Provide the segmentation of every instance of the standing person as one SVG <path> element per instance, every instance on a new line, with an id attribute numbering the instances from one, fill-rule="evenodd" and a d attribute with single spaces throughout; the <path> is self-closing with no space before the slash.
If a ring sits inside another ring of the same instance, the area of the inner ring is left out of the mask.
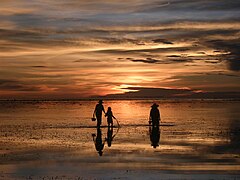
<path id="1" fill-rule="evenodd" d="M 106 112 L 105 117 L 107 117 L 107 122 L 109 127 L 110 125 L 113 126 L 113 119 L 112 118 L 116 119 L 113 115 L 111 108 L 112 107 L 108 107 L 107 114 Z"/>
<path id="2" fill-rule="evenodd" d="M 96 116 L 97 120 L 97 127 L 100 127 L 102 122 L 102 112 L 106 113 L 105 112 L 103 104 L 102 106 L 103 102 L 104 101 L 100 100 L 99 101 L 95 108 L 93 115 L 93 117 Z"/>
<path id="3" fill-rule="evenodd" d="M 160 106 L 155 103 L 151 106 L 152 108 L 150 112 L 149 123 L 153 125 L 151 126 L 159 126 L 160 118 L 160 113 L 158 107 Z"/>

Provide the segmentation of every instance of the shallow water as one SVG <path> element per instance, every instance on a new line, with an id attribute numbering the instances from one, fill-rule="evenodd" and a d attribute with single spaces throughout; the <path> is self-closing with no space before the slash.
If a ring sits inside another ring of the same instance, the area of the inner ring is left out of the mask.
<path id="1" fill-rule="evenodd" d="M 107 119 L 103 118 L 103 126 L 100 131 L 95 128 L 96 123 L 91 120 L 96 101 L 0 101 L 0 178 L 26 178 L 31 176 L 40 178 L 44 176 L 53 177 L 59 176 L 84 177 L 92 178 L 101 177 L 114 170 L 139 171 L 158 175 L 162 172 L 200 174 L 224 174 L 239 175 L 240 165 L 240 142 L 240 102 L 232 101 L 200 100 L 188 101 L 131 100 L 109 101 L 104 102 L 105 110 L 110 105 L 122 128 L 117 128 L 116 120 L 113 129 L 105 128 Z M 150 107 L 154 101 L 160 105 L 161 119 L 161 125 L 159 131 L 148 126 L 148 119 Z M 95 147 L 93 136 L 102 140 L 108 139 L 104 145 L 101 158 Z M 91 177 L 89 172 L 95 172 Z M 111 142 L 110 137 L 115 136 Z"/>

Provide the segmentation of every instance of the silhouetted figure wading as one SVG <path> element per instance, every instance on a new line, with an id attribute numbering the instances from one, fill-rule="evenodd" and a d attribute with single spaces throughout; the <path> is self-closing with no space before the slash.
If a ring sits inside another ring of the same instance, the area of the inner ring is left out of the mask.
<path id="1" fill-rule="evenodd" d="M 149 124 L 152 124 L 152 126 L 159 126 L 160 118 L 160 113 L 158 107 L 160 106 L 155 103 L 150 107 L 152 107 L 150 111 Z"/>
<path id="2" fill-rule="evenodd" d="M 113 126 L 113 119 L 112 118 L 116 119 L 113 115 L 111 108 L 112 107 L 108 107 L 107 113 L 105 115 L 107 118 L 107 122 L 109 127 L 110 125 Z"/>
<path id="3" fill-rule="evenodd" d="M 96 116 L 97 120 L 97 126 L 100 127 L 102 122 L 102 112 L 106 113 L 105 112 L 103 104 L 102 106 L 103 102 L 102 100 L 99 100 L 98 104 L 96 105 L 93 115 L 94 118 L 94 114 Z"/>

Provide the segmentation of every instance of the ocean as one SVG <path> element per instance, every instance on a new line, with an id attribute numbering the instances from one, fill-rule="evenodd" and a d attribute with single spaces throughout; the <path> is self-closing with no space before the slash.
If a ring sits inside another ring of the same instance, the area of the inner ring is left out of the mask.
<path id="1" fill-rule="evenodd" d="M 114 119 L 114 128 L 108 128 L 106 118 L 103 117 L 102 128 L 96 129 L 96 121 L 91 120 L 94 109 L 98 101 L 76 100 L 72 101 L 0 101 L 0 171 L 2 178 L 24 178 L 32 176 L 36 178 L 51 177 L 84 177 L 91 178 L 102 177 L 102 171 L 106 174 L 120 170 L 124 172 L 134 171 L 155 174 L 163 174 L 167 172 L 186 174 L 207 174 L 210 178 L 212 173 L 216 175 L 224 174 L 226 179 L 239 177 L 240 163 L 240 108 L 240 101 L 216 100 L 105 100 L 103 104 L 106 110 L 111 107 L 114 115 L 118 120 L 120 127 Z M 154 130 L 148 123 L 150 110 L 153 103 L 158 103 L 161 116 L 161 127 Z M 119 174 L 112 174 L 109 178 L 118 178 Z M 97 142 L 102 145 L 100 151 Z"/>

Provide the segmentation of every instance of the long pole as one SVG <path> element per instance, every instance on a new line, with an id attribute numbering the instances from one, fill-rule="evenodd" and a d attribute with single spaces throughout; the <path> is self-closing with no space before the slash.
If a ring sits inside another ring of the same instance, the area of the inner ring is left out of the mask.
<path id="1" fill-rule="evenodd" d="M 117 119 L 115 118 L 116 121 L 119 127 L 120 127 L 120 125 Z"/>

